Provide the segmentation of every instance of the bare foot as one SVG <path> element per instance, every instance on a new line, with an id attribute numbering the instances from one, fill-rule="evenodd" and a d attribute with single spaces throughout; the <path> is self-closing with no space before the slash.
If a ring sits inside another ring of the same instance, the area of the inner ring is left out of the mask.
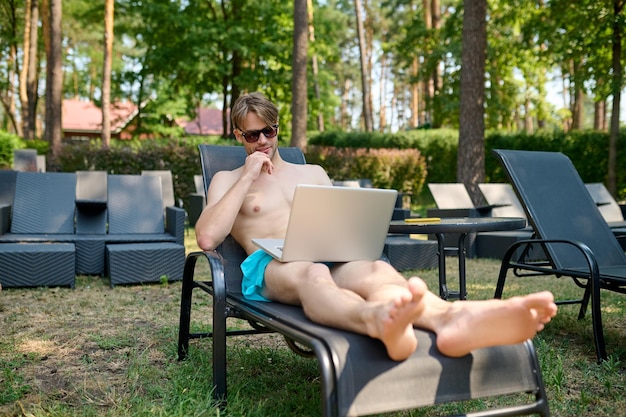
<path id="1" fill-rule="evenodd" d="M 411 277 L 408 281 L 409 286 L 406 294 L 397 298 L 390 304 L 380 305 L 364 311 L 363 316 L 367 324 L 368 333 L 371 337 L 379 339 L 383 342 L 391 359 L 398 361 L 408 358 L 415 350 L 417 346 L 417 340 L 414 333 L 412 324 L 418 316 L 422 314 L 424 307 L 423 297 L 428 288 L 421 279 Z"/>
<path id="2" fill-rule="evenodd" d="M 515 297 L 505 300 L 467 301 L 460 301 L 453 303 L 444 322 L 436 331 L 437 335 L 437 346 L 442 353 L 455 357 L 462 356 L 478 348 L 499 345 L 506 345 L 520 343 L 535 336 L 556 313 L 557 309 L 552 293 L 545 291 L 521 297 Z"/>

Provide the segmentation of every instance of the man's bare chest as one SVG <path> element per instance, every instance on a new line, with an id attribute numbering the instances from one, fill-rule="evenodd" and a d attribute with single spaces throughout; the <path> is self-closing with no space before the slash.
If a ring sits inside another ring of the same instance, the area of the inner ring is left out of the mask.
<path id="1" fill-rule="evenodd" d="M 295 189 L 295 185 L 287 184 L 281 184 L 275 181 L 257 181 L 249 190 L 241 207 L 241 215 L 249 217 L 262 217 L 274 213 L 285 211 L 289 212 L 293 199 L 293 194 Z"/>

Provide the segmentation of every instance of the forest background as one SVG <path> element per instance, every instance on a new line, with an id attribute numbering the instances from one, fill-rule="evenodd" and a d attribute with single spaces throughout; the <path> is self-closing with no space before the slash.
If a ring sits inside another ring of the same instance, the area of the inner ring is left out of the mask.
<path id="1" fill-rule="evenodd" d="M 0 136 L 16 135 L 33 144 L 43 139 L 52 157 L 86 159 L 61 138 L 61 100 L 71 98 L 92 100 L 103 108 L 102 138 L 87 145 L 90 158 L 103 158 L 117 173 L 143 161 L 157 161 L 167 152 L 194 165 L 190 175 L 200 168 L 194 153 L 178 153 L 174 145 L 206 139 L 185 137 L 176 120 L 194 117 L 198 107 L 214 106 L 223 109 L 223 126 L 227 124 L 227 108 L 241 92 L 261 90 L 280 106 L 281 137 L 300 147 L 325 134 L 355 142 L 362 131 L 371 136 L 363 144 L 394 131 L 395 144 L 405 133 L 426 138 L 418 143 L 428 166 L 428 175 L 457 173 L 457 180 L 477 182 L 492 159 L 483 158 L 488 147 L 529 147 L 564 151 L 588 164 L 584 179 L 600 174 L 612 192 L 616 192 L 619 135 L 621 93 L 623 86 L 624 0 L 295 0 L 289 3 L 282 0 L 0 0 Z M 0 401 L 22 416 L 22 402 L 42 411 L 32 415 L 101 415 L 128 414 L 141 409 L 145 415 L 189 415 L 207 413 L 206 376 L 210 371 L 207 350 L 199 350 L 194 360 L 182 365 L 171 358 L 175 344 L 178 286 L 128 286 L 103 295 L 105 284 L 82 277 L 79 293 L 58 291 L 3 291 L 6 306 L 18 306 L 19 313 L 5 314 L 8 332 L 20 332 L 22 325 L 36 323 L 28 355 L 15 346 L 13 333 L 3 339 L 3 370 L 8 389 L 0 389 Z M 623 409 L 623 371 L 619 352 L 600 367 L 594 363 L 588 324 L 564 309 L 537 342 L 554 415 L 618 415 Z M 258 371 L 270 361 L 286 365 L 277 372 L 293 371 L 295 363 L 279 350 L 260 350 L 252 367 L 247 343 L 234 352 L 234 369 L 243 369 L 231 392 L 259 385 Z M 110 140 L 108 104 L 127 100 L 140 105 L 134 128 L 137 137 L 159 138 L 120 144 Z M 274 394 L 284 387 L 284 380 L 269 372 L 272 382 L 261 397 L 280 401 L 269 413 L 256 395 L 238 397 L 241 414 L 285 414 L 285 397 Z M 607 301 L 607 337 L 622 341 L 623 304 L 616 299 Z M 475 270 L 473 276 L 485 278 L 472 288 L 489 298 L 499 266 L 495 261 L 489 270 Z M 141 159 L 129 152 L 119 157 L 115 149 L 141 145 Z M 300 407 L 316 412 L 319 407 L 294 395 Z M 302 389 L 309 393 L 317 370 L 310 371 Z M 58 342 L 62 355 L 49 355 L 50 339 Z M 172 143 L 165 151 L 151 153 L 151 144 Z M 43 380 L 42 390 L 28 386 L 36 380 Z M 479 157 L 470 156 L 460 149 L 471 148 Z M 190 378 L 199 381 L 188 391 Z M 137 333 L 137 322 L 147 330 Z M 457 160 L 450 159 L 452 145 Z"/>
<path id="2" fill-rule="evenodd" d="M 223 130 L 228 133 L 227 110 L 241 92 L 260 90 L 280 105 L 281 136 L 290 138 L 293 146 L 306 147 L 308 136 L 330 131 L 395 132 L 416 129 L 452 128 L 458 131 L 457 180 L 475 185 L 484 179 L 484 131 L 521 132 L 593 130 L 609 133 L 605 169 L 607 187 L 617 195 L 616 170 L 620 99 L 623 85 L 622 56 L 624 21 L 622 0 L 582 1 L 550 0 L 295 0 L 292 4 L 277 0 L 254 2 L 239 0 L 106 0 L 97 3 L 86 0 L 1 0 L 0 5 L 0 128 L 27 139 L 42 138 L 49 143 L 52 155 L 62 153 L 60 101 L 68 97 L 95 101 L 103 110 L 102 148 L 110 147 L 109 104 L 128 100 L 141 106 L 135 121 L 136 137 L 181 138 L 180 118 L 193 118 L 199 107 L 212 106 L 223 109 Z"/>

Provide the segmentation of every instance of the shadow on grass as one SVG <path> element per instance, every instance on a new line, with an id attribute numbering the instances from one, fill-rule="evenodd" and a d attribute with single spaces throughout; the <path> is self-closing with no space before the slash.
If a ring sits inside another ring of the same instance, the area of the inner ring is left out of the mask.
<path id="1" fill-rule="evenodd" d="M 224 413 L 217 410 L 211 396 L 211 349 L 209 340 L 191 341 L 189 360 L 177 362 L 176 346 L 180 297 L 180 283 L 110 287 L 104 278 L 79 277 L 76 288 L 13 289 L 0 292 L 0 416 L 57 416 L 256 416 L 279 415 L 315 416 L 321 414 L 317 361 L 297 356 L 286 348 L 280 336 L 274 335 L 229 339 L 228 367 L 229 389 L 229 407 Z M 557 316 L 535 340 L 553 416 L 621 416 L 626 408 L 626 399 L 622 397 L 626 332 L 623 322 L 625 299 L 618 294 L 602 292 L 603 318 L 610 360 L 599 365 L 595 361 L 590 319 L 577 320 L 578 306 L 562 306 Z M 471 259 L 467 261 L 469 299 L 487 299 L 493 296 L 499 263 L 495 261 Z M 511 281 L 504 292 L 506 297 L 550 288 L 558 297 L 570 298 L 581 293 L 568 279 L 543 278 Z M 210 297 L 194 297 L 193 317 L 196 328 L 209 328 L 211 324 Z M 394 416 L 435 416 L 443 413 L 467 411 L 456 404 L 390 414 Z M 432 289 L 436 283 L 437 270 L 407 272 L 423 276 Z M 457 273 L 455 265 L 449 265 L 451 278 Z M 502 397 L 497 402 L 506 403 L 509 399 Z M 232 326 L 246 326 L 235 321 Z M 478 407 L 483 403 L 478 401 L 472 404 Z"/>

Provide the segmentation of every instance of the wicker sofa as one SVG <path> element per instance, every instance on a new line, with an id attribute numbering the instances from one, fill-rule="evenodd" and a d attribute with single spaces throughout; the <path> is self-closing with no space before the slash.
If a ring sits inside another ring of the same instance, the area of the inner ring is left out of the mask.
<path id="1" fill-rule="evenodd" d="M 77 173 L 45 173 L 17 172 L 14 176 L 15 182 L 13 200 L 8 210 L 6 202 L 1 206 L 0 265 L 0 283 L 5 287 L 53 286 L 74 286 L 75 274 L 106 275 L 111 278 L 111 287 L 118 283 L 155 282 L 163 279 L 174 280 L 181 279 L 184 260 L 184 211 L 176 207 L 167 207 L 163 213 L 160 178 L 135 175 L 99 175 L 94 178 L 104 179 L 106 194 L 99 193 L 99 197 L 82 198 L 81 190 L 101 186 L 96 183 L 87 185 L 80 181 L 93 181 L 94 176 Z"/>

